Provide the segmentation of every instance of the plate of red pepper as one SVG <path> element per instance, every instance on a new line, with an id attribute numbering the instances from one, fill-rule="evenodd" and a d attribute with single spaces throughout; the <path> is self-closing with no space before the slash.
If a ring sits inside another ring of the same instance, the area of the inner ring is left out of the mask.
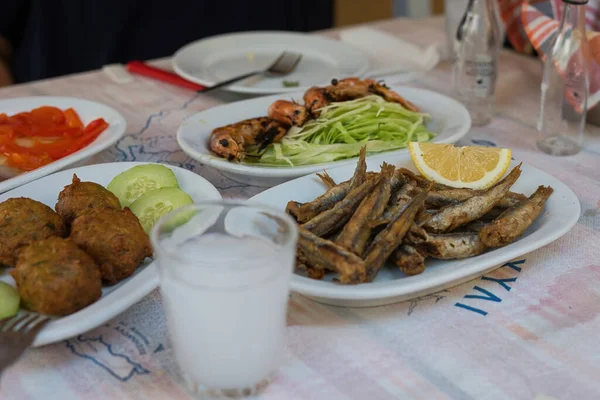
<path id="1" fill-rule="evenodd" d="M 115 110 L 105 105 L 87 100 L 77 98 L 40 96 L 14 99 L 0 100 L 0 193 L 60 170 L 72 164 L 82 161 L 115 144 L 124 134 L 126 127 L 125 118 Z"/>

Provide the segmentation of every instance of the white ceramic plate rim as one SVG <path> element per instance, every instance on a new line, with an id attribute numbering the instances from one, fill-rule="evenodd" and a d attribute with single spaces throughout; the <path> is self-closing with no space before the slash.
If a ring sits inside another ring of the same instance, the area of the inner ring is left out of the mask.
<path id="1" fill-rule="evenodd" d="M 274 101 L 281 98 L 302 98 L 304 92 L 296 92 L 284 96 L 276 95 L 221 105 L 198 113 L 187 118 L 179 127 L 177 133 L 177 143 L 187 155 L 201 163 L 223 171 L 241 174 L 254 177 L 279 178 L 297 177 L 326 169 L 356 163 L 356 158 L 325 163 L 294 167 L 266 167 L 230 162 L 209 152 L 204 152 L 197 149 L 186 139 L 185 132 L 188 128 L 188 124 L 193 124 L 195 120 L 201 119 L 205 115 L 209 115 L 229 108 L 234 104 L 238 106 L 246 105 L 250 109 L 257 100 L 261 102 Z M 471 127 L 471 119 L 468 110 L 459 102 L 445 95 L 425 89 L 409 87 L 391 86 L 393 90 L 406 93 L 419 92 L 424 95 L 438 97 L 453 103 L 456 108 L 456 112 L 460 114 L 457 119 L 464 121 L 461 127 L 452 134 L 441 139 L 437 136 L 433 138 L 432 143 L 454 143 L 466 135 Z M 400 154 L 408 154 L 408 150 L 405 148 L 387 152 L 369 155 L 367 159 L 385 159 Z M 235 123 L 241 119 L 232 114 L 229 123 Z M 410 98 L 410 94 L 405 97 Z M 266 109 L 262 115 L 266 114 Z"/>
<path id="2" fill-rule="evenodd" d="M 42 329 L 36 338 L 33 346 L 38 347 L 72 337 L 90 330 L 98 326 L 121 313 L 142 299 L 159 285 L 158 272 L 154 261 L 147 262 L 145 266 L 138 269 L 134 275 L 120 283 L 118 287 L 108 294 L 104 294 L 98 301 L 75 313 L 55 320 Z M 97 164 L 66 170 L 48 176 L 0 195 L 0 202 L 13 196 L 14 192 L 20 193 L 26 192 L 34 185 L 43 185 L 45 179 L 54 179 L 58 175 L 70 178 L 73 173 L 79 174 L 84 181 L 87 172 L 99 174 L 93 170 L 105 171 L 111 167 L 116 169 L 115 175 L 137 165 L 156 164 L 148 162 L 113 162 L 115 163 Z M 183 190 L 189 190 L 184 186 L 191 185 L 202 188 L 202 194 L 206 195 L 206 199 L 217 200 L 223 199 L 220 193 L 208 180 L 191 171 L 171 165 L 163 164 L 175 172 L 180 178 L 185 175 L 187 184 L 181 185 Z M 63 187 L 57 187 L 56 196 L 61 191 Z M 202 199 L 193 199 L 197 202 Z"/>
<path id="3" fill-rule="evenodd" d="M 300 32 L 282 31 L 249 31 L 247 32 L 240 32 L 218 35 L 196 41 L 188 44 L 176 51 L 172 59 L 172 69 L 179 75 L 189 81 L 205 86 L 209 86 L 213 85 L 217 82 L 189 73 L 181 67 L 179 59 L 185 52 L 189 52 L 193 47 L 198 46 L 201 42 L 209 40 L 213 41 L 237 36 L 246 38 L 259 35 L 270 35 L 274 37 L 291 36 L 299 38 L 304 38 L 311 41 L 316 41 L 340 48 L 346 51 L 355 53 L 355 57 L 360 61 L 361 66 L 352 73 L 346 75 L 361 77 L 366 73 L 369 67 L 369 61 L 368 56 L 359 49 L 347 43 L 329 38 Z M 328 84 L 328 82 L 314 82 L 312 85 L 289 88 L 284 87 L 278 88 L 270 88 L 246 86 L 233 84 L 222 89 L 227 91 L 245 94 L 270 94 L 296 92 L 300 89 L 306 89 L 311 86 Z"/>
<path id="4" fill-rule="evenodd" d="M 343 300 L 377 300 L 403 296 L 426 291 L 431 292 L 433 288 L 453 286 L 480 275 L 500 265 L 544 246 L 556 240 L 568 232 L 578 221 L 581 210 L 578 198 L 570 188 L 558 179 L 536 168 L 523 164 L 523 174 L 536 174 L 544 184 L 550 184 L 555 189 L 553 196 L 563 196 L 565 201 L 576 205 L 569 212 L 567 221 L 562 225 L 540 237 L 538 231 L 505 247 L 489 251 L 479 256 L 466 259 L 468 264 L 459 268 L 438 270 L 435 274 L 410 276 L 399 279 L 356 285 L 339 285 L 324 281 L 315 280 L 294 274 L 291 281 L 291 289 L 301 294 L 327 299 Z M 294 188 L 301 180 L 314 179 L 314 175 L 309 175 L 285 183 L 265 191 L 248 200 L 265 204 L 264 198 L 268 197 L 270 192 L 276 190 L 284 190 L 288 193 L 294 194 Z M 351 169 L 347 166 L 338 168 L 336 170 L 346 169 L 352 175 Z M 281 210 L 286 206 L 282 203 Z"/>
<path id="5" fill-rule="evenodd" d="M 60 170 L 72 164 L 90 157 L 108 148 L 116 143 L 125 133 L 127 124 L 125 119 L 121 114 L 111 107 L 104 104 L 85 99 L 70 97 L 48 96 L 35 96 L 29 97 L 0 100 L 0 113 L 9 103 L 26 102 L 32 105 L 27 109 L 21 111 L 28 111 L 34 108 L 44 105 L 63 107 L 68 105 L 77 111 L 82 107 L 93 107 L 98 108 L 98 114 L 97 118 L 103 118 L 112 121 L 106 131 L 101 134 L 96 140 L 84 148 L 70 155 L 35 170 L 25 173 L 20 174 L 12 178 L 0 181 L 0 193 L 2 193 Z"/>

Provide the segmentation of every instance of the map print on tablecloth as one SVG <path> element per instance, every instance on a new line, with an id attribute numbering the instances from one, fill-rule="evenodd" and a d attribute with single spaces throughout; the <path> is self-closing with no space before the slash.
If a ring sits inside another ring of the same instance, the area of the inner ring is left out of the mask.
<path id="1" fill-rule="evenodd" d="M 494 282 L 500 286 L 502 290 L 498 290 L 498 286 L 490 287 L 488 289 L 475 285 L 473 288 L 473 292 L 465 295 L 461 301 L 454 304 L 456 307 L 478 314 L 485 317 L 489 312 L 484 309 L 486 306 L 485 302 L 493 302 L 498 303 L 502 302 L 503 292 L 509 292 L 512 288 L 509 284 L 516 282 L 519 276 L 513 276 L 506 278 L 499 277 L 498 278 L 485 275 L 480 278 L 480 281 Z M 516 260 L 506 263 L 498 269 L 507 267 L 513 270 L 518 274 L 520 274 L 523 266 L 527 260 L 523 259 L 521 260 Z M 471 305 L 475 299 L 477 306 Z"/>
<path id="2" fill-rule="evenodd" d="M 134 361 L 131 357 L 113 350 L 112 345 L 106 342 L 101 335 L 94 337 L 89 337 L 85 335 L 80 335 L 75 338 L 66 341 L 66 347 L 75 355 L 91 361 L 93 363 L 106 371 L 118 380 L 125 382 L 132 378 L 133 376 L 149 374 L 150 372 L 139 363 Z"/>
<path id="3" fill-rule="evenodd" d="M 99 376 L 110 376 L 124 383 L 141 376 L 168 373 L 177 380 L 177 370 L 173 367 L 172 356 L 172 349 L 168 339 L 167 325 L 162 310 L 162 301 L 159 293 L 156 289 L 148 296 L 116 318 L 101 326 L 91 331 L 65 341 L 65 350 L 78 357 L 82 358 L 92 368 L 97 368 Z"/>

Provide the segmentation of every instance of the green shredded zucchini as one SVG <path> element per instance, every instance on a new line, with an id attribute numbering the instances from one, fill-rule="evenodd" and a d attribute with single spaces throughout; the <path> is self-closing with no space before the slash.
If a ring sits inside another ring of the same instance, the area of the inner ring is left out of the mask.
<path id="1" fill-rule="evenodd" d="M 385 101 L 381 96 L 372 95 L 354 100 L 334 103 L 322 108 L 319 119 L 308 121 L 302 128 L 293 127 L 280 143 L 274 143 L 259 151 L 257 147 L 248 149 L 244 163 L 262 166 L 299 166 L 330 162 L 358 156 L 362 146 L 367 145 L 367 154 L 377 153 L 405 148 L 412 141 L 430 141 L 435 135 L 426 129 L 425 122 L 431 117 L 427 114 L 407 110 L 399 104 Z"/>

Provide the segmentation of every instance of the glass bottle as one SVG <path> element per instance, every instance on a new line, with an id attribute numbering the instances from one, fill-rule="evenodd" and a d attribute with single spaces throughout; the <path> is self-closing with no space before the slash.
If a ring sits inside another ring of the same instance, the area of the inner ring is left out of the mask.
<path id="1" fill-rule="evenodd" d="M 501 43 L 499 21 L 495 0 L 469 0 L 467 8 L 456 33 L 454 62 L 453 63 L 453 87 L 455 95 L 468 109 L 474 126 L 486 125 L 490 122 L 495 110 L 495 89 L 498 70 L 498 55 Z"/>
<path id="2" fill-rule="evenodd" d="M 469 0 L 445 0 L 444 6 L 445 14 L 446 45 L 446 50 L 444 55 L 447 59 L 452 60 L 454 59 L 456 35 L 459 26 L 467 8 Z"/>
<path id="3" fill-rule="evenodd" d="M 589 49 L 585 29 L 585 5 L 588 0 L 563 0 L 563 12 L 557 34 L 544 62 L 541 92 L 540 110 L 537 127 L 539 137 L 537 143 L 538 148 L 548 154 L 560 156 L 577 154 L 580 150 L 583 144 L 589 89 Z"/>

